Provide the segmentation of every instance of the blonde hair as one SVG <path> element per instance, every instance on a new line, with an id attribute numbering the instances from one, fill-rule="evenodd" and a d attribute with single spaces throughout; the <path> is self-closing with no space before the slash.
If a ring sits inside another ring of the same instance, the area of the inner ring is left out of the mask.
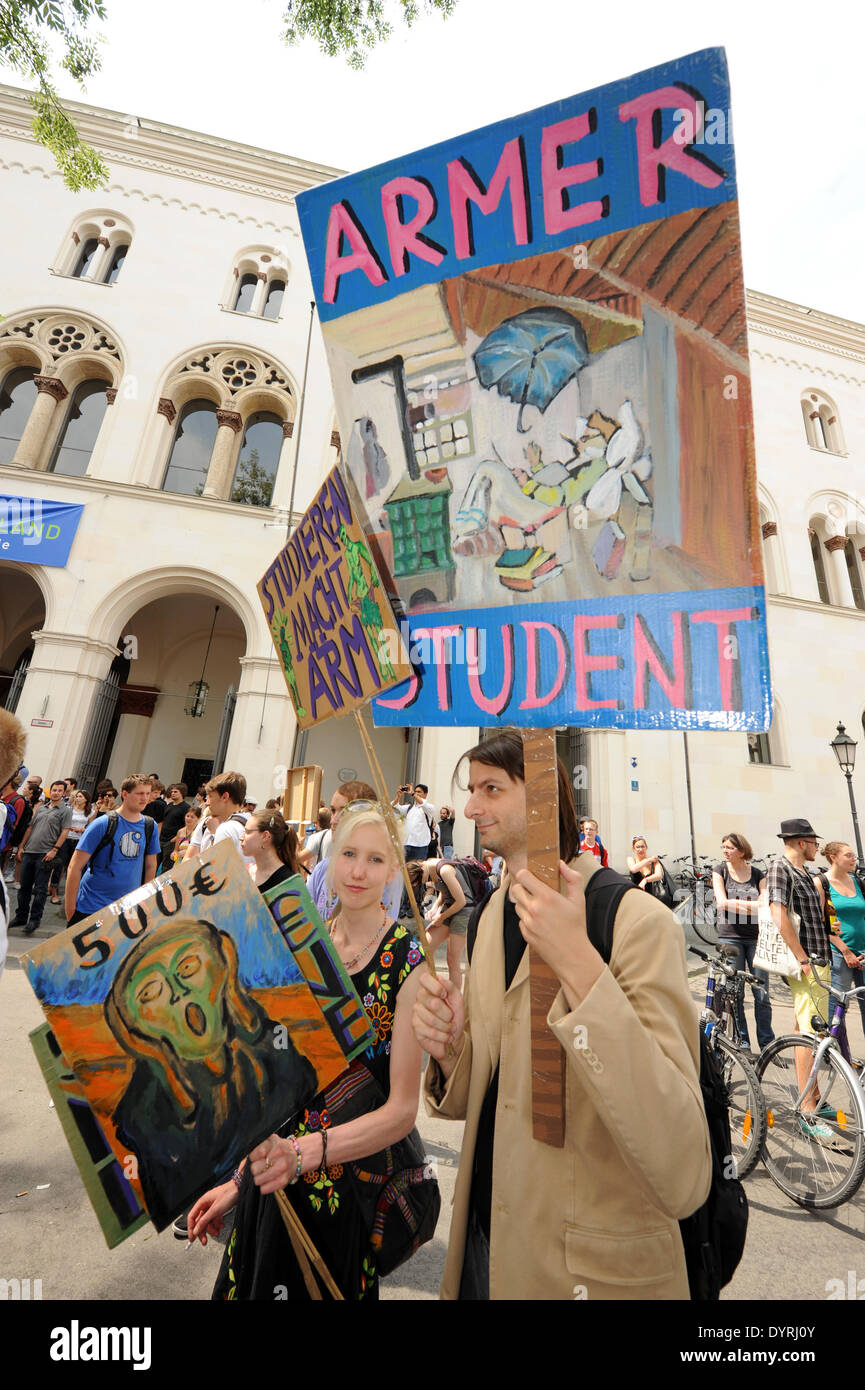
<path id="1" fill-rule="evenodd" d="M 403 856 L 401 847 L 398 855 L 395 847 L 392 842 L 383 813 L 378 807 L 370 807 L 353 811 L 350 805 L 341 813 L 337 827 L 333 832 L 327 864 L 326 877 L 327 889 L 333 894 L 337 894 L 334 878 L 334 870 L 336 862 L 354 832 L 366 826 L 374 826 L 381 829 L 387 844 L 387 852 L 392 864 L 394 871 L 398 870 Z"/>

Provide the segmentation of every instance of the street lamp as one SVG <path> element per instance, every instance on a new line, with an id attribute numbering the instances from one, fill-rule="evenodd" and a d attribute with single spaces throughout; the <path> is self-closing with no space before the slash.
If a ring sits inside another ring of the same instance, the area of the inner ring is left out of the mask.
<path id="1" fill-rule="evenodd" d="M 852 776 L 855 763 L 855 751 L 858 744 L 846 732 L 843 723 L 838 722 L 836 737 L 830 743 L 839 765 L 847 780 L 848 790 L 855 836 L 858 862 L 862 865 L 863 859 L 863 853 L 856 808 L 852 787 Z"/>
<path id="2" fill-rule="evenodd" d="M 185 713 L 192 718 L 200 718 L 204 716 L 210 687 L 205 678 L 206 667 L 220 605 L 215 605 L 214 615 L 203 664 L 201 676 L 198 681 L 189 684 L 185 706 Z"/>

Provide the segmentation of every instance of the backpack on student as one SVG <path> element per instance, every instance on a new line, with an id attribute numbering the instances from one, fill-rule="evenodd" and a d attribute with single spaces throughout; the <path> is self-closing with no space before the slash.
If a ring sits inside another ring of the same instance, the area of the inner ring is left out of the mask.
<path id="1" fill-rule="evenodd" d="M 494 886 L 489 877 L 485 866 L 472 856 L 442 860 L 442 865 L 448 865 L 462 871 L 461 877 L 469 890 L 467 906 L 472 907 L 487 899 L 494 890 Z"/>
<path id="2" fill-rule="evenodd" d="M 108 869 L 113 859 L 114 839 L 119 820 L 119 813 L 116 809 L 107 813 L 108 821 L 106 829 L 99 843 L 92 853 L 89 862 L 91 866 L 100 852 L 108 846 L 109 851 L 107 859 L 102 867 Z M 156 823 L 153 818 L 144 815 L 144 859 L 146 859 L 148 846 Z M 144 863 L 142 863 L 142 880 L 144 869 Z"/>
<path id="3" fill-rule="evenodd" d="M 5 822 L 0 833 L 0 853 L 2 853 L 10 842 L 13 834 L 14 829 L 18 821 L 19 811 L 15 802 L 23 799 L 15 797 L 12 801 L 5 802 L 7 810 Z"/>
<path id="4" fill-rule="evenodd" d="M 722 1288 L 731 1280 L 744 1252 L 748 1221 L 748 1203 L 741 1180 L 725 1171 L 731 1152 L 728 1097 L 720 1065 L 700 1028 L 700 1085 L 709 1134 L 712 1168 L 711 1186 L 706 1201 L 695 1213 L 679 1222 L 686 1262 L 691 1300 L 716 1302 Z M 627 891 L 640 891 L 613 870 L 600 868 L 589 878 L 586 888 L 587 932 L 590 940 L 605 962 L 610 963 L 615 917 L 622 898 Z M 486 903 L 485 899 L 478 903 L 468 923 L 467 936 L 467 957 L 471 963 L 480 916 Z"/>
<path id="5" fill-rule="evenodd" d="M 691 1300 L 717 1301 L 721 1289 L 730 1281 L 741 1259 L 745 1243 L 748 1221 L 748 1203 L 741 1181 L 727 1172 L 731 1150 L 728 1097 L 720 1064 L 700 1028 L 700 1085 L 708 1127 L 712 1165 L 711 1187 L 706 1201 L 695 1213 L 679 1222 L 686 1260 Z M 614 921 L 622 896 L 634 886 L 612 870 L 600 869 L 590 878 L 586 887 L 587 931 L 590 940 L 605 962 L 609 963 L 612 949 Z"/>

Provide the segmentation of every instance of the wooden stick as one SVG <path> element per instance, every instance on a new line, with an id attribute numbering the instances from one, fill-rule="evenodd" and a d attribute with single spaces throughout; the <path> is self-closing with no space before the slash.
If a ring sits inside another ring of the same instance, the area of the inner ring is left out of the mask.
<path id="1" fill-rule="evenodd" d="M 312 1300 L 321 1301 L 322 1297 L 310 1268 L 310 1260 L 335 1301 L 345 1301 L 322 1258 L 284 1191 L 280 1190 L 274 1193 L 308 1292 Z"/>
<path id="2" fill-rule="evenodd" d="M 406 866 L 398 819 L 391 803 L 381 768 L 361 712 L 359 708 L 354 710 L 354 715 L 377 789 L 385 822 L 400 865 L 404 885 L 407 891 L 415 923 L 417 937 L 422 947 L 428 967 L 433 976 L 437 977 L 432 948 L 428 939 L 425 925 L 416 901 Z"/>
<path id="3" fill-rule="evenodd" d="M 559 978 L 540 956 L 530 949 L 530 992 L 533 1138 L 550 1146 L 562 1147 L 564 1143 L 565 1087 L 566 1064 L 563 1049 L 547 1024 L 548 1013 L 561 987 Z M 522 733 L 525 776 L 527 819 L 527 866 L 532 873 L 559 891 L 559 857 L 558 789 L 555 732 L 551 729 L 523 729 Z"/>

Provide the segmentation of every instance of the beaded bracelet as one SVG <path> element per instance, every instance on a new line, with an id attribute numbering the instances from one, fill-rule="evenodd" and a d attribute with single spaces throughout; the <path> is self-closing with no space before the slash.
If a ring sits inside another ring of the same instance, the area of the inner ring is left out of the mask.
<path id="1" fill-rule="evenodd" d="M 239 1168 L 236 1168 L 232 1175 L 233 1180 L 239 1192 L 242 1182 L 242 1175 Z"/>
<path id="2" fill-rule="evenodd" d="M 293 1135 L 289 1135 L 288 1139 L 294 1148 L 297 1155 L 297 1165 L 295 1174 L 293 1178 L 289 1179 L 289 1185 L 294 1185 L 299 1179 L 301 1175 L 303 1163 L 303 1157 L 298 1143 L 296 1139 Z"/>

